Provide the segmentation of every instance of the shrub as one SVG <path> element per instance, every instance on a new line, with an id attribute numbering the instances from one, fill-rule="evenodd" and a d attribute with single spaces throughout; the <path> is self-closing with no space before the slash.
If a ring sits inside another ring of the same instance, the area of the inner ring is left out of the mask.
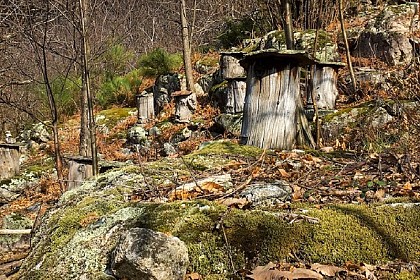
<path id="1" fill-rule="evenodd" d="M 113 105 L 133 105 L 134 101 L 134 95 L 138 93 L 139 88 L 142 82 L 140 72 L 138 69 L 136 69 L 124 75 L 115 77 L 103 83 L 101 87 L 97 96 L 97 100 L 99 104 L 102 108 L 107 108 Z"/>
<path id="2" fill-rule="evenodd" d="M 50 85 L 52 90 L 58 113 L 60 117 L 70 116 L 77 112 L 79 108 L 79 102 L 81 86 L 81 79 L 79 78 L 60 76 L 56 76 L 58 77 L 53 77 L 50 81 Z M 48 102 L 48 98 L 46 92 L 45 85 L 40 85 L 35 88 L 35 92 L 39 95 L 41 100 L 43 101 L 44 105 L 41 109 L 44 113 L 48 114 L 49 110 Z"/>
<path id="3" fill-rule="evenodd" d="M 182 59 L 181 55 L 177 54 L 171 54 L 160 48 L 158 48 L 147 54 L 141 56 L 138 62 L 138 68 L 140 69 L 140 73 L 144 76 L 151 77 L 171 73 L 182 65 Z"/>
<path id="4" fill-rule="evenodd" d="M 119 44 L 115 44 L 110 46 L 104 54 L 103 57 L 104 61 L 103 62 L 105 72 L 105 76 L 106 80 L 110 80 L 119 75 L 123 75 L 126 71 L 128 66 L 134 57 L 133 53 L 127 50 L 123 45 Z"/>

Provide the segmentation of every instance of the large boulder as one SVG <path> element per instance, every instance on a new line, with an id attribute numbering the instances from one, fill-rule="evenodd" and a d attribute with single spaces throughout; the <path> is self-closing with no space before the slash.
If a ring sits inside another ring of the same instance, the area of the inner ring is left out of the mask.
<path id="1" fill-rule="evenodd" d="M 413 5 L 403 4 L 405 5 L 393 5 L 385 7 L 379 14 L 368 21 L 364 29 L 360 33 L 353 51 L 351 55 L 355 56 L 369 58 L 377 58 L 391 65 L 407 64 L 412 60 L 413 52 L 413 48 L 410 42 L 410 31 L 415 10 Z"/>
<path id="2" fill-rule="evenodd" d="M 162 75 L 157 78 L 155 82 L 155 85 L 153 89 L 154 98 L 156 111 L 158 113 L 163 109 L 165 105 L 169 103 L 171 99 L 171 95 L 173 92 L 181 90 L 182 85 L 182 81 L 181 77 L 177 74 L 169 74 L 165 75 Z"/>
<path id="3" fill-rule="evenodd" d="M 173 237 L 144 228 L 133 228 L 128 231 L 123 239 L 119 243 L 114 251 L 112 263 L 112 270 L 115 276 L 129 280 L 141 279 L 144 280 L 180 280 L 184 279 L 188 263 L 188 252 L 187 248 L 183 242 L 177 238 Z"/>

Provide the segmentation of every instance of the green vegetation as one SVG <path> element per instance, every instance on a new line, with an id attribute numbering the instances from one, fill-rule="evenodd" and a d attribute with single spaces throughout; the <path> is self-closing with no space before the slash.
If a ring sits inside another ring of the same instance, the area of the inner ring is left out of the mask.
<path id="1" fill-rule="evenodd" d="M 140 70 L 136 69 L 122 76 L 113 77 L 102 84 L 102 85 L 97 96 L 98 103 L 103 108 L 107 108 L 113 105 L 122 105 L 126 106 L 135 104 L 135 94 L 137 94 L 142 81 Z"/>
<path id="2" fill-rule="evenodd" d="M 171 73 L 182 65 L 182 59 L 181 55 L 177 54 L 170 54 L 165 49 L 158 48 L 147 54 L 141 56 L 138 62 L 138 66 L 140 73 L 144 76 L 151 77 L 155 77 L 160 75 L 167 74 Z"/>
<path id="3" fill-rule="evenodd" d="M 79 103 L 81 87 L 81 79 L 77 77 L 66 76 L 56 76 L 50 80 L 50 84 L 51 88 L 58 111 L 58 115 L 62 118 L 67 116 L 71 116 L 76 113 L 79 108 Z M 36 86 L 35 91 L 45 103 L 44 110 L 49 110 L 47 94 L 46 93 L 45 85 Z"/>

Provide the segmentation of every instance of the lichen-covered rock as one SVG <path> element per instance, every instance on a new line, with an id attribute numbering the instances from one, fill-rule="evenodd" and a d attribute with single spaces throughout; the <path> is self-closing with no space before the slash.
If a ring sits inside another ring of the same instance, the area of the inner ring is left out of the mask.
<path id="1" fill-rule="evenodd" d="M 185 276 L 188 263 L 188 253 L 187 248 L 183 242 L 177 238 L 173 237 L 144 228 L 132 228 L 126 232 L 114 251 L 111 268 L 115 275 L 120 278 L 130 280 L 142 279 L 145 280 L 182 280 Z"/>
<path id="2" fill-rule="evenodd" d="M 218 203 L 204 200 L 178 201 L 162 203 L 163 199 L 158 197 L 161 192 L 176 188 L 177 184 L 173 179 L 175 170 L 179 178 L 190 178 L 192 169 L 197 177 L 210 171 L 223 170 L 225 165 L 232 164 L 232 155 L 239 155 L 243 158 L 251 157 L 258 158 L 263 151 L 254 147 L 242 146 L 226 141 L 215 141 L 205 145 L 199 150 L 182 158 L 165 158 L 159 161 L 145 163 L 141 166 L 128 166 L 106 172 L 76 188 L 66 192 L 59 201 L 44 217 L 32 241 L 32 251 L 22 265 L 19 273 L 14 279 L 27 280 L 72 279 L 117 279 L 111 268 L 111 256 L 121 238 L 132 228 L 145 228 L 179 238 L 188 248 L 189 263 L 188 270 L 213 279 L 228 279 L 233 268 L 250 267 L 276 260 L 287 259 L 291 255 L 299 256 L 303 261 L 341 264 L 347 261 L 357 262 L 378 263 L 397 258 L 407 261 L 420 261 L 419 224 L 420 208 L 417 204 L 412 207 L 377 205 L 326 205 L 320 209 L 306 204 L 292 204 L 290 212 L 316 218 L 317 224 L 308 223 L 304 220 L 292 223 L 284 218 L 289 213 L 275 208 L 269 208 L 265 211 L 232 209 Z M 156 194 L 138 201 L 138 197 L 149 193 L 154 190 Z M 206 170 L 202 174 L 197 170 Z"/>
<path id="3" fill-rule="evenodd" d="M 41 143 L 45 143 L 51 140 L 51 135 L 46 125 L 42 123 L 36 123 L 38 124 L 34 124 L 30 130 L 27 130 L 21 133 L 20 137 L 23 141 L 27 143 L 31 141 L 33 141 L 39 144 Z"/>
<path id="4" fill-rule="evenodd" d="M 277 204 L 286 202 L 291 199 L 292 189 L 288 183 L 284 181 L 277 181 L 272 183 L 256 183 L 252 184 L 248 187 L 242 192 L 241 191 L 240 197 L 246 198 L 254 206 L 273 206 Z"/>
<path id="5" fill-rule="evenodd" d="M 213 126 L 213 130 L 220 133 L 229 133 L 235 136 L 240 136 L 242 124 L 243 115 L 241 114 L 219 114 L 215 119 L 215 125 Z"/>
<path id="6" fill-rule="evenodd" d="M 147 131 L 140 125 L 136 125 L 132 127 L 131 127 L 128 132 L 127 139 L 130 144 L 143 144 L 147 139 Z"/>
<path id="7" fill-rule="evenodd" d="M 413 48 L 409 40 L 412 21 L 415 12 L 414 5 L 404 4 L 402 5 L 391 5 L 386 7 L 378 14 L 367 22 L 364 29 L 361 32 L 356 42 L 356 46 L 352 53 L 353 56 L 378 58 L 390 65 L 408 64 L 412 58 Z"/>

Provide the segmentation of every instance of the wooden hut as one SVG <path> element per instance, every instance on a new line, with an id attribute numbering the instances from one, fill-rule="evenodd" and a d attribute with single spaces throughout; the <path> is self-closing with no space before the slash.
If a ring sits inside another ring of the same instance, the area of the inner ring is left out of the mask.
<path id="1" fill-rule="evenodd" d="M 20 165 L 21 145 L 17 144 L 2 143 L 0 146 L 0 179 L 6 179 L 14 176 L 19 173 L 20 169 Z"/>
<path id="2" fill-rule="evenodd" d="M 151 92 L 143 91 L 143 92 L 137 95 L 136 96 L 137 105 L 138 113 L 137 115 L 138 119 L 138 123 L 145 123 L 150 120 L 154 118 L 155 114 L 154 107 L 154 99 L 153 92 Z"/>
<path id="3" fill-rule="evenodd" d="M 176 108 L 175 109 L 175 121 L 181 123 L 186 123 L 190 122 L 193 113 L 196 109 L 197 105 L 197 98 L 195 93 L 191 91 L 182 90 L 180 91 L 176 91 L 172 93 L 172 97 L 174 97 L 175 101 Z"/>
<path id="4" fill-rule="evenodd" d="M 313 106 L 312 97 L 315 97 L 315 101 L 317 106 L 319 110 L 331 110 L 335 109 L 335 105 L 338 94 L 337 84 L 338 76 L 338 69 L 344 67 L 346 64 L 339 62 L 318 62 L 311 67 L 311 89 L 308 93 L 307 101 L 307 105 L 309 108 Z"/>
<path id="5" fill-rule="evenodd" d="M 244 58 L 245 54 L 244 52 L 222 52 L 221 54 L 220 65 L 222 74 L 222 78 L 228 81 L 227 89 L 226 90 L 224 96 L 222 96 L 223 101 L 222 112 L 227 113 L 234 114 L 243 112 L 243 108 L 246 91 L 246 71 L 244 67 L 240 64 L 240 60 Z"/>
<path id="6" fill-rule="evenodd" d="M 92 165 L 93 167 L 92 158 L 88 157 L 76 156 L 71 157 L 65 157 L 68 162 L 69 170 L 68 175 L 68 179 L 67 190 L 70 190 L 76 187 L 81 185 L 87 179 L 93 176 L 93 172 Z"/>
<path id="7" fill-rule="evenodd" d="M 277 50 L 269 49 L 251 53 L 245 56 L 241 63 L 247 70 L 247 87 L 244 108 L 244 113 L 241 134 L 241 143 L 256 146 L 262 148 L 291 149 L 296 142 L 298 133 L 303 124 L 302 121 L 307 119 L 303 116 L 303 106 L 300 97 L 300 66 L 309 65 L 313 64 L 314 60 L 310 59 L 304 51 L 284 51 L 280 52 Z M 314 138 L 309 134 L 312 144 Z"/>

